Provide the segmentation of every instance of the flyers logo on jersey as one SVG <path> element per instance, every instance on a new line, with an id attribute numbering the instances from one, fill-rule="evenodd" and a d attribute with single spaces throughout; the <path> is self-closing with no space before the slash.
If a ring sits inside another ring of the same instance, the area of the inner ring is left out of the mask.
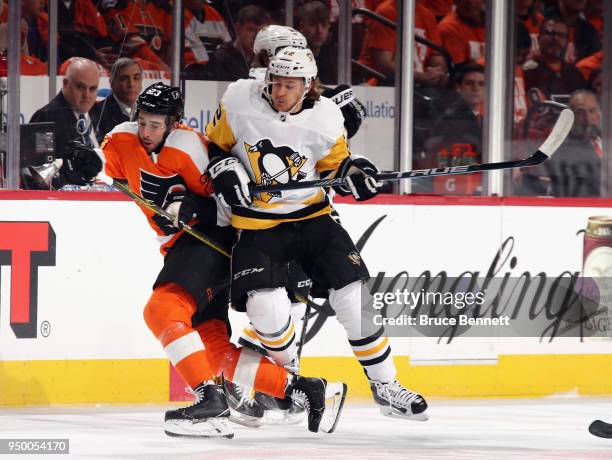
<path id="1" fill-rule="evenodd" d="M 171 202 L 170 195 L 176 193 L 185 193 L 186 187 L 181 177 L 177 174 L 170 176 L 159 176 L 140 169 L 140 189 L 142 197 L 154 203 L 159 207 L 164 208 Z"/>
<path id="2" fill-rule="evenodd" d="M 306 165 L 307 158 L 287 146 L 275 147 L 269 139 L 263 139 L 252 145 L 245 142 L 244 144 L 257 184 L 265 185 L 280 184 L 284 184 L 301 180 L 305 178 L 307 174 L 300 170 Z M 268 202 L 274 197 L 281 197 L 280 192 L 261 193 L 260 201 Z"/>

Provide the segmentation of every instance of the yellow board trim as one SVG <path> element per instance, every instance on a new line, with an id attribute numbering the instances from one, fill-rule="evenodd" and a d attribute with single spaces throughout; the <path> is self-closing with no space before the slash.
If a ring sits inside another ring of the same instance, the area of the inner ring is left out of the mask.
<path id="1" fill-rule="evenodd" d="M 576 392 L 581 395 L 595 395 L 612 394 L 612 354 L 565 355 L 499 355 L 498 363 L 490 365 L 425 365 L 411 366 L 409 356 L 396 356 L 394 360 L 397 370 L 397 379 L 412 390 L 417 391 L 427 397 L 441 398 L 492 397 L 537 397 Z M 349 398 L 371 398 L 371 393 L 362 368 L 356 359 L 351 357 L 303 357 L 301 361 L 301 373 L 308 376 L 323 376 L 329 381 L 344 381 L 349 385 Z"/>
<path id="2" fill-rule="evenodd" d="M 399 380 L 409 388 L 429 398 L 530 397 L 539 397 L 560 394 L 599 395 L 612 394 L 612 354 L 591 354 L 587 355 L 501 355 L 496 365 L 427 365 L 411 366 L 409 357 L 399 355 L 394 358 Z M 132 403 L 166 403 L 169 399 L 169 365 L 166 359 L 128 359 L 120 360 L 0 361 L 0 406 L 48 405 L 53 404 Z M 371 399 L 371 394 L 362 368 L 354 357 L 302 357 L 302 371 L 304 375 L 324 377 L 330 381 L 343 381 L 348 384 L 350 399 Z"/>
<path id="3" fill-rule="evenodd" d="M 124 403 L 160 403 L 169 401 L 169 365 L 167 359 L 128 359 L 124 360 L 51 360 L 29 361 L 0 361 L 0 406 L 44 405 L 53 404 Z"/>

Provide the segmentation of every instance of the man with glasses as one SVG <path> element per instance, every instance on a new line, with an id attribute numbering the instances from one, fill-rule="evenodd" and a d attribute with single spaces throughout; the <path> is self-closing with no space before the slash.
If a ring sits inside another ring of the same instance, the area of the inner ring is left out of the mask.
<path id="1" fill-rule="evenodd" d="M 570 94 L 579 89 L 586 88 L 586 82 L 578 69 L 574 65 L 565 61 L 564 57 L 568 41 L 568 26 L 558 17 L 550 17 L 545 20 L 541 27 L 539 39 L 540 56 L 526 63 L 524 67 L 526 69 L 524 73 L 526 89 L 538 88 L 547 99 L 564 97 L 566 101 Z"/>

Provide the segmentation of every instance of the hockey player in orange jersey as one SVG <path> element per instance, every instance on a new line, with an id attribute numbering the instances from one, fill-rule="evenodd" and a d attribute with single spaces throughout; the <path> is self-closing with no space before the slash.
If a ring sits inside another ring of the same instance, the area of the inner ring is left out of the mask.
<path id="1" fill-rule="evenodd" d="M 72 157 L 66 160 L 62 173 L 73 183 L 86 183 L 103 168 L 105 174 L 116 180 L 126 180 L 130 189 L 177 217 L 173 222 L 142 207 L 152 228 L 156 231 L 164 259 L 164 265 L 153 286 L 153 292 L 144 310 L 144 319 L 150 330 L 159 341 L 180 375 L 193 390 L 196 398 L 195 403 L 188 407 L 165 412 L 165 430 L 168 435 L 205 437 L 234 436 L 226 421 L 230 412 L 222 388 L 213 381 L 213 377 L 220 376 L 276 397 L 301 400 L 309 412 L 309 430 L 331 431 L 341 410 L 325 410 L 325 393 L 339 388 L 336 401 L 343 400 L 346 385 L 332 385 L 319 378 L 306 378 L 292 374 L 251 350 L 236 347 L 229 340 L 228 302 L 230 261 L 227 257 L 180 230 L 178 222 L 188 223 L 227 248 L 234 244 L 235 234 L 226 215 L 219 212 L 208 181 L 202 175 L 208 164 L 207 141 L 197 132 L 179 123 L 183 112 L 183 100 L 179 88 L 157 83 L 147 88 L 137 99 L 134 121 L 119 124 L 106 137 L 97 153 L 84 146 L 77 146 Z"/>

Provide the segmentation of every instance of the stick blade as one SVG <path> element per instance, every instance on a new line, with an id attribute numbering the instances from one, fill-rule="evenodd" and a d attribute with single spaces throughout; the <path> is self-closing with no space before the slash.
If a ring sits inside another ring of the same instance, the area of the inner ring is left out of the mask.
<path id="1" fill-rule="evenodd" d="M 549 157 L 552 156 L 565 140 L 573 125 L 574 121 L 574 114 L 572 110 L 568 109 L 561 110 L 561 112 L 551 132 L 548 137 L 540 147 L 541 148 L 537 149 Z"/>
<path id="2" fill-rule="evenodd" d="M 594 420 L 589 427 L 589 432 L 595 436 L 603 438 L 612 438 L 612 424 L 599 420 Z"/>

